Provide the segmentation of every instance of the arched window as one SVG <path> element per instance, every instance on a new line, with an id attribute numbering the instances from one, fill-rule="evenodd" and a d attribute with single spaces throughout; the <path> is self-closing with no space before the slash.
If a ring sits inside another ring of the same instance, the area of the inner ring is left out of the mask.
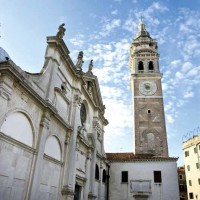
<path id="1" fill-rule="evenodd" d="M 142 73 L 144 70 L 144 66 L 142 61 L 139 61 L 138 66 L 138 71 Z"/>
<path id="2" fill-rule="evenodd" d="M 154 66 L 152 61 L 150 61 L 148 67 L 149 71 L 153 71 L 154 70 Z"/>
<path id="3" fill-rule="evenodd" d="M 106 181 L 106 170 L 104 168 L 102 176 L 102 182 L 105 183 Z"/>
<path id="4" fill-rule="evenodd" d="M 99 180 L 99 168 L 97 164 L 96 163 L 95 174 L 95 179 Z"/>

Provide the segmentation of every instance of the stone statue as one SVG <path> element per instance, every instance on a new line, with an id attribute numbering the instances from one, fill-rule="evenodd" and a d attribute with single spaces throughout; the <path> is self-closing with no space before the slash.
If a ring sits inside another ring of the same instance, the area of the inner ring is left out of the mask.
<path id="1" fill-rule="evenodd" d="M 78 132 L 86 141 L 87 139 L 87 129 L 85 127 L 85 123 L 83 123 L 83 126 L 79 126 L 78 128 Z"/>
<path id="2" fill-rule="evenodd" d="M 92 71 L 93 67 L 93 60 L 91 60 L 89 64 L 88 70 L 87 73 L 91 75 L 93 75 Z"/>
<path id="3" fill-rule="evenodd" d="M 82 71 L 82 66 L 84 62 L 83 59 L 83 51 L 80 51 L 78 55 L 77 61 L 76 68 L 78 71 Z"/>
<path id="4" fill-rule="evenodd" d="M 64 28 L 65 24 L 63 23 L 59 26 L 58 31 L 56 36 L 60 39 L 63 39 L 63 37 L 65 33 L 65 30 L 67 29 Z"/>

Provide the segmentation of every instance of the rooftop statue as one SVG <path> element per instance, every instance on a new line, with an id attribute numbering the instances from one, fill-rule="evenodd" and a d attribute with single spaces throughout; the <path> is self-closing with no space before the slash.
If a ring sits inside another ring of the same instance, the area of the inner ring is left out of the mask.
<path id="1" fill-rule="evenodd" d="M 64 39 L 63 38 L 65 34 L 65 30 L 67 29 L 64 28 L 65 24 L 63 23 L 59 26 L 58 31 L 56 36 L 60 39 Z"/>

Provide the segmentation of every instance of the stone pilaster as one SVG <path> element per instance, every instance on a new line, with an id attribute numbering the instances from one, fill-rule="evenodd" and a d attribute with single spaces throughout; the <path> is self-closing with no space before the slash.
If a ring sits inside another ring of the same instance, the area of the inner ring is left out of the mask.
<path id="1" fill-rule="evenodd" d="M 89 190 L 90 178 L 90 174 L 91 160 L 91 149 L 88 149 L 86 161 L 86 173 L 85 178 L 86 176 L 86 181 L 84 189 L 83 199 L 88 199 Z"/>
<path id="2" fill-rule="evenodd" d="M 45 148 L 45 145 L 49 130 L 50 124 L 50 118 L 49 113 L 45 112 L 41 120 L 40 125 L 38 141 L 37 146 L 37 154 L 35 160 L 33 168 L 34 172 L 33 173 L 33 177 L 32 184 L 30 192 L 30 200 L 37 200 L 39 199 L 38 194 L 39 196 L 40 186 L 40 182 L 42 169 L 44 152 Z"/>
<path id="3" fill-rule="evenodd" d="M 3 117 L 6 113 L 8 102 L 11 98 L 12 93 L 13 89 L 12 88 L 12 84 L 11 80 L 7 77 L 3 76 L 0 72 L 0 106 L 1 104 L 0 109 L 0 120 L 2 119 L 2 115 Z"/>
<path id="4" fill-rule="evenodd" d="M 63 185 L 62 193 L 63 197 L 63 199 L 69 200 L 73 200 L 74 198 L 75 179 L 76 175 L 76 161 L 75 157 L 76 153 L 76 147 L 78 127 L 79 124 L 78 124 L 80 117 L 80 107 L 82 100 L 80 96 L 81 95 L 75 95 L 74 98 L 73 106 L 72 121 L 73 132 L 72 132 L 69 144 L 69 148 L 67 154 L 67 162 L 66 177 L 65 175 L 66 180 L 65 185 Z"/>

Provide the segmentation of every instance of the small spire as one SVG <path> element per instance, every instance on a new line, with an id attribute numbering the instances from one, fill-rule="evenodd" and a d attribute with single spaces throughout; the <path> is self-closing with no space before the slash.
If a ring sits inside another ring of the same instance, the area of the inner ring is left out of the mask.
<path id="1" fill-rule="evenodd" d="M 65 30 L 67 29 L 64 28 L 65 24 L 63 23 L 59 26 L 58 31 L 56 36 L 60 39 L 64 39 L 63 38 L 65 34 Z"/>
<path id="2" fill-rule="evenodd" d="M 84 62 L 83 59 L 83 51 L 80 51 L 78 55 L 77 60 L 76 68 L 78 71 L 82 71 L 82 66 Z"/>
<path id="3" fill-rule="evenodd" d="M 91 62 L 89 64 L 87 73 L 91 75 L 93 75 L 92 71 L 93 67 L 93 59 L 89 61 Z"/>
<path id="4" fill-rule="evenodd" d="M 140 17 L 140 21 L 138 27 L 138 31 L 136 35 L 136 38 L 143 37 L 149 37 L 150 39 L 150 36 L 147 30 L 146 29 L 145 24 L 143 22 L 143 16 L 141 15 Z"/>

